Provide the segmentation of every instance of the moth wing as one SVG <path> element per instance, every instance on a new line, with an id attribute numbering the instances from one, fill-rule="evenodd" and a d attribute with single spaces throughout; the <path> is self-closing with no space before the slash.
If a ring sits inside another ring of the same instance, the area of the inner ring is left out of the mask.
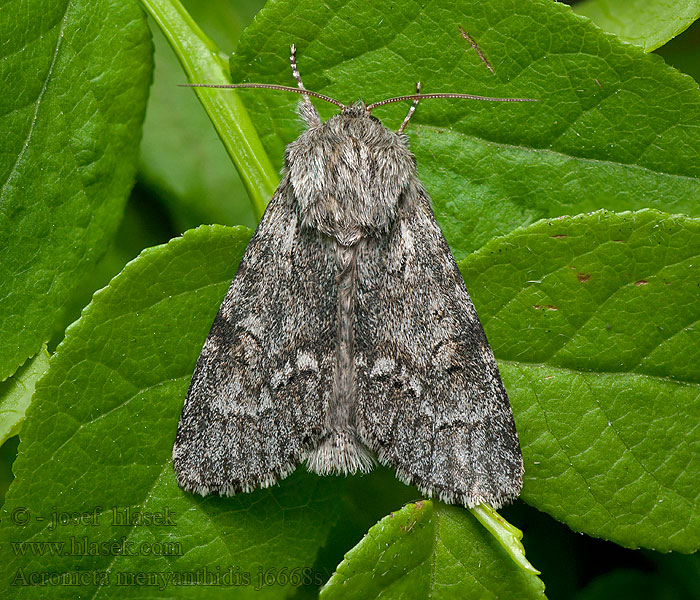
<path id="1" fill-rule="evenodd" d="M 174 469 L 180 486 L 190 491 L 228 495 L 270 485 L 291 472 L 311 449 L 317 445 L 323 429 L 328 398 L 332 389 L 336 326 L 335 256 L 332 242 L 314 231 L 299 228 L 294 193 L 287 176 L 279 186 L 247 248 L 198 359 L 184 405 L 173 450 Z"/>
<path id="2" fill-rule="evenodd" d="M 357 430 L 362 441 L 376 452 L 381 463 L 395 467 L 400 479 L 418 487 L 424 494 L 471 506 L 485 501 L 496 508 L 520 493 L 523 471 L 522 458 L 509 402 L 491 349 L 453 257 L 433 215 L 430 200 L 418 181 L 414 179 L 400 201 L 398 218 L 390 235 L 366 242 L 357 261 L 358 269 L 355 352 L 358 391 L 356 412 Z"/>

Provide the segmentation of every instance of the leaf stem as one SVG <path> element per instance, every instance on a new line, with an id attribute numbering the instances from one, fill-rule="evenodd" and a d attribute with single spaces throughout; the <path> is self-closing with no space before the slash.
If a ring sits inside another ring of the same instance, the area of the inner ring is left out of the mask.
<path id="1" fill-rule="evenodd" d="M 265 151 L 244 105 L 235 91 L 200 88 L 193 88 L 206 111 L 236 168 L 247 190 L 257 219 L 262 216 L 267 202 L 272 195 L 278 183 L 278 176 Z M 196 83 L 231 84 L 227 59 L 213 41 L 206 36 L 178 0 L 141 0 L 142 4 L 157 23 L 172 47 L 190 81 Z"/>
<path id="2" fill-rule="evenodd" d="M 512 525 L 501 516 L 490 506 L 484 504 L 480 504 L 468 510 L 481 522 L 481 523 L 498 541 L 520 568 L 529 573 L 538 575 L 541 573 L 526 559 L 524 548 L 521 541 L 523 535 L 521 530 Z"/>

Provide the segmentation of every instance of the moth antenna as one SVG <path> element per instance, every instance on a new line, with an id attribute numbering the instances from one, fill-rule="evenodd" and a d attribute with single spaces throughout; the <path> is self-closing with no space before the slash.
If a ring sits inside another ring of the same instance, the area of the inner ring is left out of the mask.
<path id="1" fill-rule="evenodd" d="M 402 133 L 405 129 L 415 110 L 418 104 L 420 97 L 414 99 L 412 104 L 401 126 L 398 131 L 398 133 Z M 417 82 L 416 87 L 416 96 L 420 96 L 421 84 L 420 82 Z"/>
<path id="2" fill-rule="evenodd" d="M 485 55 L 476 42 L 461 26 L 458 26 L 460 32 L 463 38 L 469 42 L 472 47 L 477 53 L 480 58 L 491 72 L 495 74 L 494 70 L 487 59 Z"/>
<path id="3" fill-rule="evenodd" d="M 500 102 L 538 102 L 538 99 L 516 98 L 508 98 L 488 97 L 468 94 L 456 93 L 435 93 L 431 94 L 415 94 L 386 99 L 369 105 L 365 110 L 370 111 L 376 108 L 390 103 L 403 101 L 407 100 L 447 98 L 456 98 Z"/>
<path id="4" fill-rule="evenodd" d="M 302 81 L 301 76 L 298 69 L 296 61 L 296 48 L 295 44 L 291 44 L 290 49 L 290 62 L 292 70 L 293 76 L 297 82 L 299 90 L 307 91 Z M 309 101 L 308 96 L 304 95 L 305 101 Z"/>
<path id="5" fill-rule="evenodd" d="M 308 126 L 317 126 L 321 124 L 320 116 L 316 109 L 310 101 L 307 91 L 302 81 L 296 62 L 296 45 L 291 43 L 290 50 L 290 60 L 293 76 L 297 82 L 299 90 L 302 90 L 303 102 L 299 107 L 299 114 Z"/>
<path id="6" fill-rule="evenodd" d="M 273 84 L 250 83 L 232 84 L 179 84 L 180 87 L 191 87 L 214 88 L 227 89 L 256 88 L 267 89 L 294 93 L 311 96 L 325 101 L 344 109 L 345 105 L 335 99 L 325 95 L 307 90 L 302 90 L 292 87 Z"/>

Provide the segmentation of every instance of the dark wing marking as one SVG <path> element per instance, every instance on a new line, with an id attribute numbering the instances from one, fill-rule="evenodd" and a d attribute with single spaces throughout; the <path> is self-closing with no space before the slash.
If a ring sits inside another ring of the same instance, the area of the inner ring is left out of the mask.
<path id="1" fill-rule="evenodd" d="M 286 176 L 270 203 L 246 251 L 205 343 L 194 372 L 180 421 L 173 451 L 174 468 L 180 486 L 191 491 L 226 495 L 268 486 L 290 473 L 311 449 L 317 445 L 324 431 L 328 401 L 332 391 L 336 335 L 336 315 L 335 248 L 332 240 L 308 228 L 302 230 L 298 222 L 293 190 Z"/>
<path id="2" fill-rule="evenodd" d="M 376 452 L 381 462 L 396 468 L 398 477 L 429 495 L 471 506 L 484 501 L 496 507 L 518 495 L 522 484 L 522 458 L 510 406 L 493 355 L 453 257 L 434 218 L 429 198 L 415 178 L 400 199 L 399 214 L 391 235 L 366 241 L 358 256 L 355 359 L 358 386 L 356 422 L 360 439 Z"/>

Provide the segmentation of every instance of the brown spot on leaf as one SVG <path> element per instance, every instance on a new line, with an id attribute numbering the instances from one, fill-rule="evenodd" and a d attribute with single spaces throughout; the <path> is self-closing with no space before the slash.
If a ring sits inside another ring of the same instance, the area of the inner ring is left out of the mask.
<path id="1" fill-rule="evenodd" d="M 411 531 L 415 526 L 417 522 L 416 520 L 412 520 L 408 525 L 402 525 L 400 528 L 403 533 L 407 533 Z"/>
<path id="2" fill-rule="evenodd" d="M 577 278 L 579 282 L 584 283 L 589 281 L 591 277 L 591 274 L 587 273 L 583 273 L 579 272 L 578 274 L 577 272 Z"/>
<path id="3" fill-rule="evenodd" d="M 553 235 L 550 237 L 557 239 L 566 238 L 569 236 L 565 234 L 555 234 L 557 235 Z"/>
<path id="4" fill-rule="evenodd" d="M 647 285 L 648 283 L 648 281 L 644 280 L 638 280 L 640 281 L 636 281 L 634 285 L 638 287 L 643 285 Z"/>

